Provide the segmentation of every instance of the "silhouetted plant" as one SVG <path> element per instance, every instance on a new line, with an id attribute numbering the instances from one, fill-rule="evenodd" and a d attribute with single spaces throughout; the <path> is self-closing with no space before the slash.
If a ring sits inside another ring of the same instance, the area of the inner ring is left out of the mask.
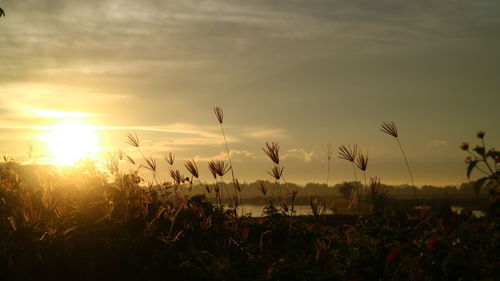
<path id="1" fill-rule="evenodd" d="M 421 204 L 419 201 L 417 193 L 417 188 L 415 184 L 411 169 L 404 150 L 402 145 L 398 137 L 398 133 L 397 128 L 393 121 L 389 121 L 391 122 L 383 122 L 381 125 L 381 131 L 395 138 L 402 153 L 405 161 L 406 165 L 414 191 L 414 196 L 417 203 L 417 204 L 421 206 Z"/>
<path id="2" fill-rule="evenodd" d="M 495 199 L 500 193 L 500 153 L 493 148 L 488 150 L 484 140 L 486 132 L 484 131 L 478 131 L 476 135 L 481 141 L 481 145 L 478 145 L 471 150 L 468 143 L 465 142 L 459 147 L 470 155 L 465 160 L 467 167 L 467 177 L 469 180 L 473 170 L 477 170 L 483 174 L 484 176 L 476 180 L 473 186 L 474 191 L 478 196 L 483 186 L 488 186 L 489 190 L 490 198 Z M 490 160 L 493 163 L 489 163 Z M 482 167 L 478 166 L 482 164 Z"/>

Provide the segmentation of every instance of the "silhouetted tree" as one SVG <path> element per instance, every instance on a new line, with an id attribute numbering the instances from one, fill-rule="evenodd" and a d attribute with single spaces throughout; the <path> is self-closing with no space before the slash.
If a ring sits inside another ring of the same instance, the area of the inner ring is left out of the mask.
<path id="1" fill-rule="evenodd" d="M 349 198 L 355 187 L 354 186 L 352 183 L 344 182 L 346 183 L 341 184 L 338 190 L 344 197 Z"/>

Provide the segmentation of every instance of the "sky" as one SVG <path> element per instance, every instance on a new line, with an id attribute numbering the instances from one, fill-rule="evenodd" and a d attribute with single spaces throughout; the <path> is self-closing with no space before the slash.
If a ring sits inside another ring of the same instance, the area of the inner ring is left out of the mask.
<path id="1" fill-rule="evenodd" d="M 0 4 L 6 15 L 0 19 L 0 153 L 13 156 L 20 162 L 27 161 L 28 146 L 33 148 L 33 158 L 47 158 L 47 145 L 40 137 L 51 126 L 69 118 L 97 126 L 103 155 L 120 149 L 137 158 L 138 153 L 126 144 L 126 134 L 136 131 L 146 154 L 158 159 L 162 171 L 169 171 L 162 155 L 171 152 L 177 156 L 176 166 L 182 169 L 182 161 L 193 158 L 198 162 L 202 179 L 210 180 L 206 162 L 211 159 L 226 159 L 219 123 L 213 112 L 214 105 L 224 109 L 224 125 L 236 177 L 242 180 L 272 179 L 266 172 L 273 165 L 261 149 L 266 142 L 278 141 L 286 180 L 301 184 L 326 181 L 327 167 L 325 145 L 358 144 L 369 157 L 367 177 L 379 176 L 385 184 L 408 184 L 410 180 L 396 140 L 380 131 L 380 122 L 393 120 L 396 124 L 417 184 L 449 185 L 466 182 L 464 152 L 457 148 L 464 141 L 477 144 L 475 133 L 485 129 L 487 145 L 494 146 L 500 143 L 500 133 L 498 129 L 500 94 L 500 2 L 496 0 L 473 1 L 453 0 L 434 1 L 368 0 L 298 0 L 168 1 L 88 0 L 84 1 L 42 0 L 2 0 Z M 330 183 L 354 180 L 350 163 L 338 157 L 336 150 L 332 162 Z"/>

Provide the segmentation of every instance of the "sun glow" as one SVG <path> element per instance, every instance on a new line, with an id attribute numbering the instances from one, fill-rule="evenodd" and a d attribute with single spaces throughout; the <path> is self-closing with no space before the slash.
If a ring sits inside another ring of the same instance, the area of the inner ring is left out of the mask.
<path id="1" fill-rule="evenodd" d="M 47 128 L 49 131 L 40 137 L 45 141 L 49 156 L 54 164 L 61 166 L 70 166 L 83 159 L 94 159 L 101 149 L 99 142 L 99 137 L 95 127 L 80 121 L 72 120 L 67 120 Z"/>

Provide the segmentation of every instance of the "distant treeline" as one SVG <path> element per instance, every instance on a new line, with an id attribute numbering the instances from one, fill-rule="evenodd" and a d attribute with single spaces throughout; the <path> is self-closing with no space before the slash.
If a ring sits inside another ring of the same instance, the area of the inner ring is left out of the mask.
<path id="1" fill-rule="evenodd" d="M 241 199 L 265 199 L 261 187 L 262 184 L 266 187 L 268 199 L 279 197 L 280 193 L 284 195 L 286 191 L 291 192 L 294 190 L 298 191 L 297 198 L 304 198 L 315 197 L 323 199 L 340 198 L 348 197 L 350 193 L 356 186 L 362 189 L 362 194 L 365 194 L 370 189 L 360 182 L 342 182 L 329 187 L 325 184 L 315 183 L 309 183 L 303 186 L 292 183 L 280 184 L 268 181 L 256 181 L 242 185 Z M 29 185 L 47 184 L 47 181 L 58 181 L 62 180 L 67 181 L 71 174 L 60 175 L 57 168 L 47 165 L 21 165 L 17 163 L 12 162 L 0 164 L 0 179 L 14 171 L 19 180 Z M 418 197 L 422 199 L 441 199 L 445 198 L 456 199 L 476 198 L 473 188 L 473 182 L 463 183 L 459 186 L 439 186 L 425 185 L 418 188 Z M 409 185 L 399 185 L 395 186 L 382 184 L 382 188 L 386 191 L 388 196 L 397 199 L 410 199 L 414 198 L 414 189 Z M 219 184 L 224 193 L 226 188 L 231 195 L 233 190 L 233 183 L 219 183 Z M 195 183 L 192 190 L 192 194 L 201 194 L 205 192 L 203 187 Z M 86 168 L 86 173 L 99 172 L 96 168 L 91 166 Z M 180 192 L 187 192 L 188 184 L 184 184 L 179 187 Z M 487 197 L 486 190 L 480 194 L 480 197 Z M 75 175 L 79 174 L 75 170 Z M 101 175 L 105 177 L 105 172 Z"/>

